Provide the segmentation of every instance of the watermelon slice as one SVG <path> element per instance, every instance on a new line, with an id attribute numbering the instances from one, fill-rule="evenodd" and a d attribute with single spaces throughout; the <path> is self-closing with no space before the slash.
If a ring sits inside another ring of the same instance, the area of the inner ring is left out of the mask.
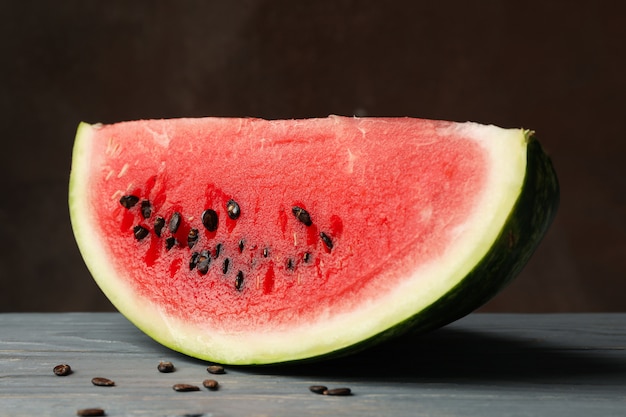
<path id="1" fill-rule="evenodd" d="M 264 364 L 325 357 L 355 350 L 408 330 L 427 331 L 446 324 L 474 310 L 500 290 L 524 265 L 550 225 L 558 203 L 558 184 L 551 163 L 529 131 L 474 124 L 406 118 L 353 118 L 334 116 L 319 119 L 279 120 L 212 118 L 134 121 L 108 125 L 80 124 L 74 146 L 69 199 L 73 230 L 84 260 L 101 289 L 121 313 L 158 342 L 191 356 L 228 364 Z"/>

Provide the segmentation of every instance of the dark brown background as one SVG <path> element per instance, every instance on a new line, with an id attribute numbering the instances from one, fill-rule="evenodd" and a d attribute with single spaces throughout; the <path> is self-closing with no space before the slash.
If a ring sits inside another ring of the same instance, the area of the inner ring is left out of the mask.
<path id="1" fill-rule="evenodd" d="M 626 24 L 624 2 L 531 0 L 523 1 L 319 1 L 83 1 L 42 2 L 22 1 L 0 2 L 0 58 L 2 141 L 0 171 L 0 310 L 5 311 L 99 310 L 113 309 L 89 276 L 74 243 L 67 212 L 67 185 L 74 132 L 79 121 L 112 122 L 130 119 L 212 115 L 287 118 L 330 115 L 408 116 L 478 122 L 534 129 L 555 163 L 562 185 L 561 209 L 551 230 L 520 278 L 482 309 L 488 311 L 626 311 L 626 179 L 625 170 Z"/>

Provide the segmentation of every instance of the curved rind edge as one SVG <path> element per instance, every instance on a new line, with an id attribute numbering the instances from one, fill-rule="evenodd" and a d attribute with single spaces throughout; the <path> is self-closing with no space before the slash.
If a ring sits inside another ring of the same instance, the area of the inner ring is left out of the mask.
<path id="1" fill-rule="evenodd" d="M 557 177 L 551 160 L 534 136 L 534 131 L 524 130 L 527 143 L 527 168 L 522 190 L 519 197 L 498 237 L 486 255 L 465 278 L 435 302 L 405 321 L 374 336 L 349 347 L 331 352 L 319 357 L 290 362 L 309 362 L 336 358 L 356 353 L 407 333 L 420 334 L 432 331 L 458 320 L 479 308 L 501 291 L 520 273 L 538 247 L 556 215 L 560 201 L 560 189 Z"/>

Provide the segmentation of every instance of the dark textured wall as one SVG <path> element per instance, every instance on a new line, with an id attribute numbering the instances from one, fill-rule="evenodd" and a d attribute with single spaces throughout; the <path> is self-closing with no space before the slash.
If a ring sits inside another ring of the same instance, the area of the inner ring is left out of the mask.
<path id="1" fill-rule="evenodd" d="M 324 116 L 328 114 L 383 116 L 409 116 L 479 122 L 534 129 L 551 156 L 561 179 L 562 197 L 560 212 L 550 232 L 521 276 L 483 310 L 488 311 L 626 311 L 626 186 L 625 163 L 626 31 L 624 2 L 546 1 L 346 1 L 87 1 L 40 2 L 25 0 L 1 3 L 0 48 L 0 116 L 2 120 L 0 187 L 0 311 L 112 310 L 91 279 L 76 248 L 69 223 L 66 196 L 73 138 L 78 121 L 111 122 L 131 119 L 188 116 L 251 116 L 278 118 Z"/>

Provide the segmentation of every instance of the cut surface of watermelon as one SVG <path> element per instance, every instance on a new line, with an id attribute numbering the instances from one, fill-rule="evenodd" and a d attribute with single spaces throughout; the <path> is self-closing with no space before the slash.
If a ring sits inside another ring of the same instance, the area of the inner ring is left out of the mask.
<path id="1" fill-rule="evenodd" d="M 277 120 L 218 118 L 147 120 L 105 125 L 80 124 L 74 148 L 69 197 L 72 223 L 78 246 L 96 282 L 119 311 L 158 342 L 189 355 L 221 363 L 250 364 L 285 362 L 329 355 L 372 339 L 383 338 L 405 327 L 437 327 L 481 305 L 518 271 L 542 237 L 553 215 L 558 192 L 551 165 L 528 131 L 467 123 L 444 122 L 409 118 L 352 118 L 333 116 L 321 119 Z M 481 284 L 482 276 L 473 278 L 478 284 L 438 314 L 426 312 L 469 281 L 488 256 L 511 261 L 489 278 L 490 285 Z M 529 185 L 529 170 L 541 172 L 541 178 Z M 537 218 L 519 221 L 528 210 L 541 213 Z M 521 198 L 530 192 L 534 200 L 520 207 Z"/>

